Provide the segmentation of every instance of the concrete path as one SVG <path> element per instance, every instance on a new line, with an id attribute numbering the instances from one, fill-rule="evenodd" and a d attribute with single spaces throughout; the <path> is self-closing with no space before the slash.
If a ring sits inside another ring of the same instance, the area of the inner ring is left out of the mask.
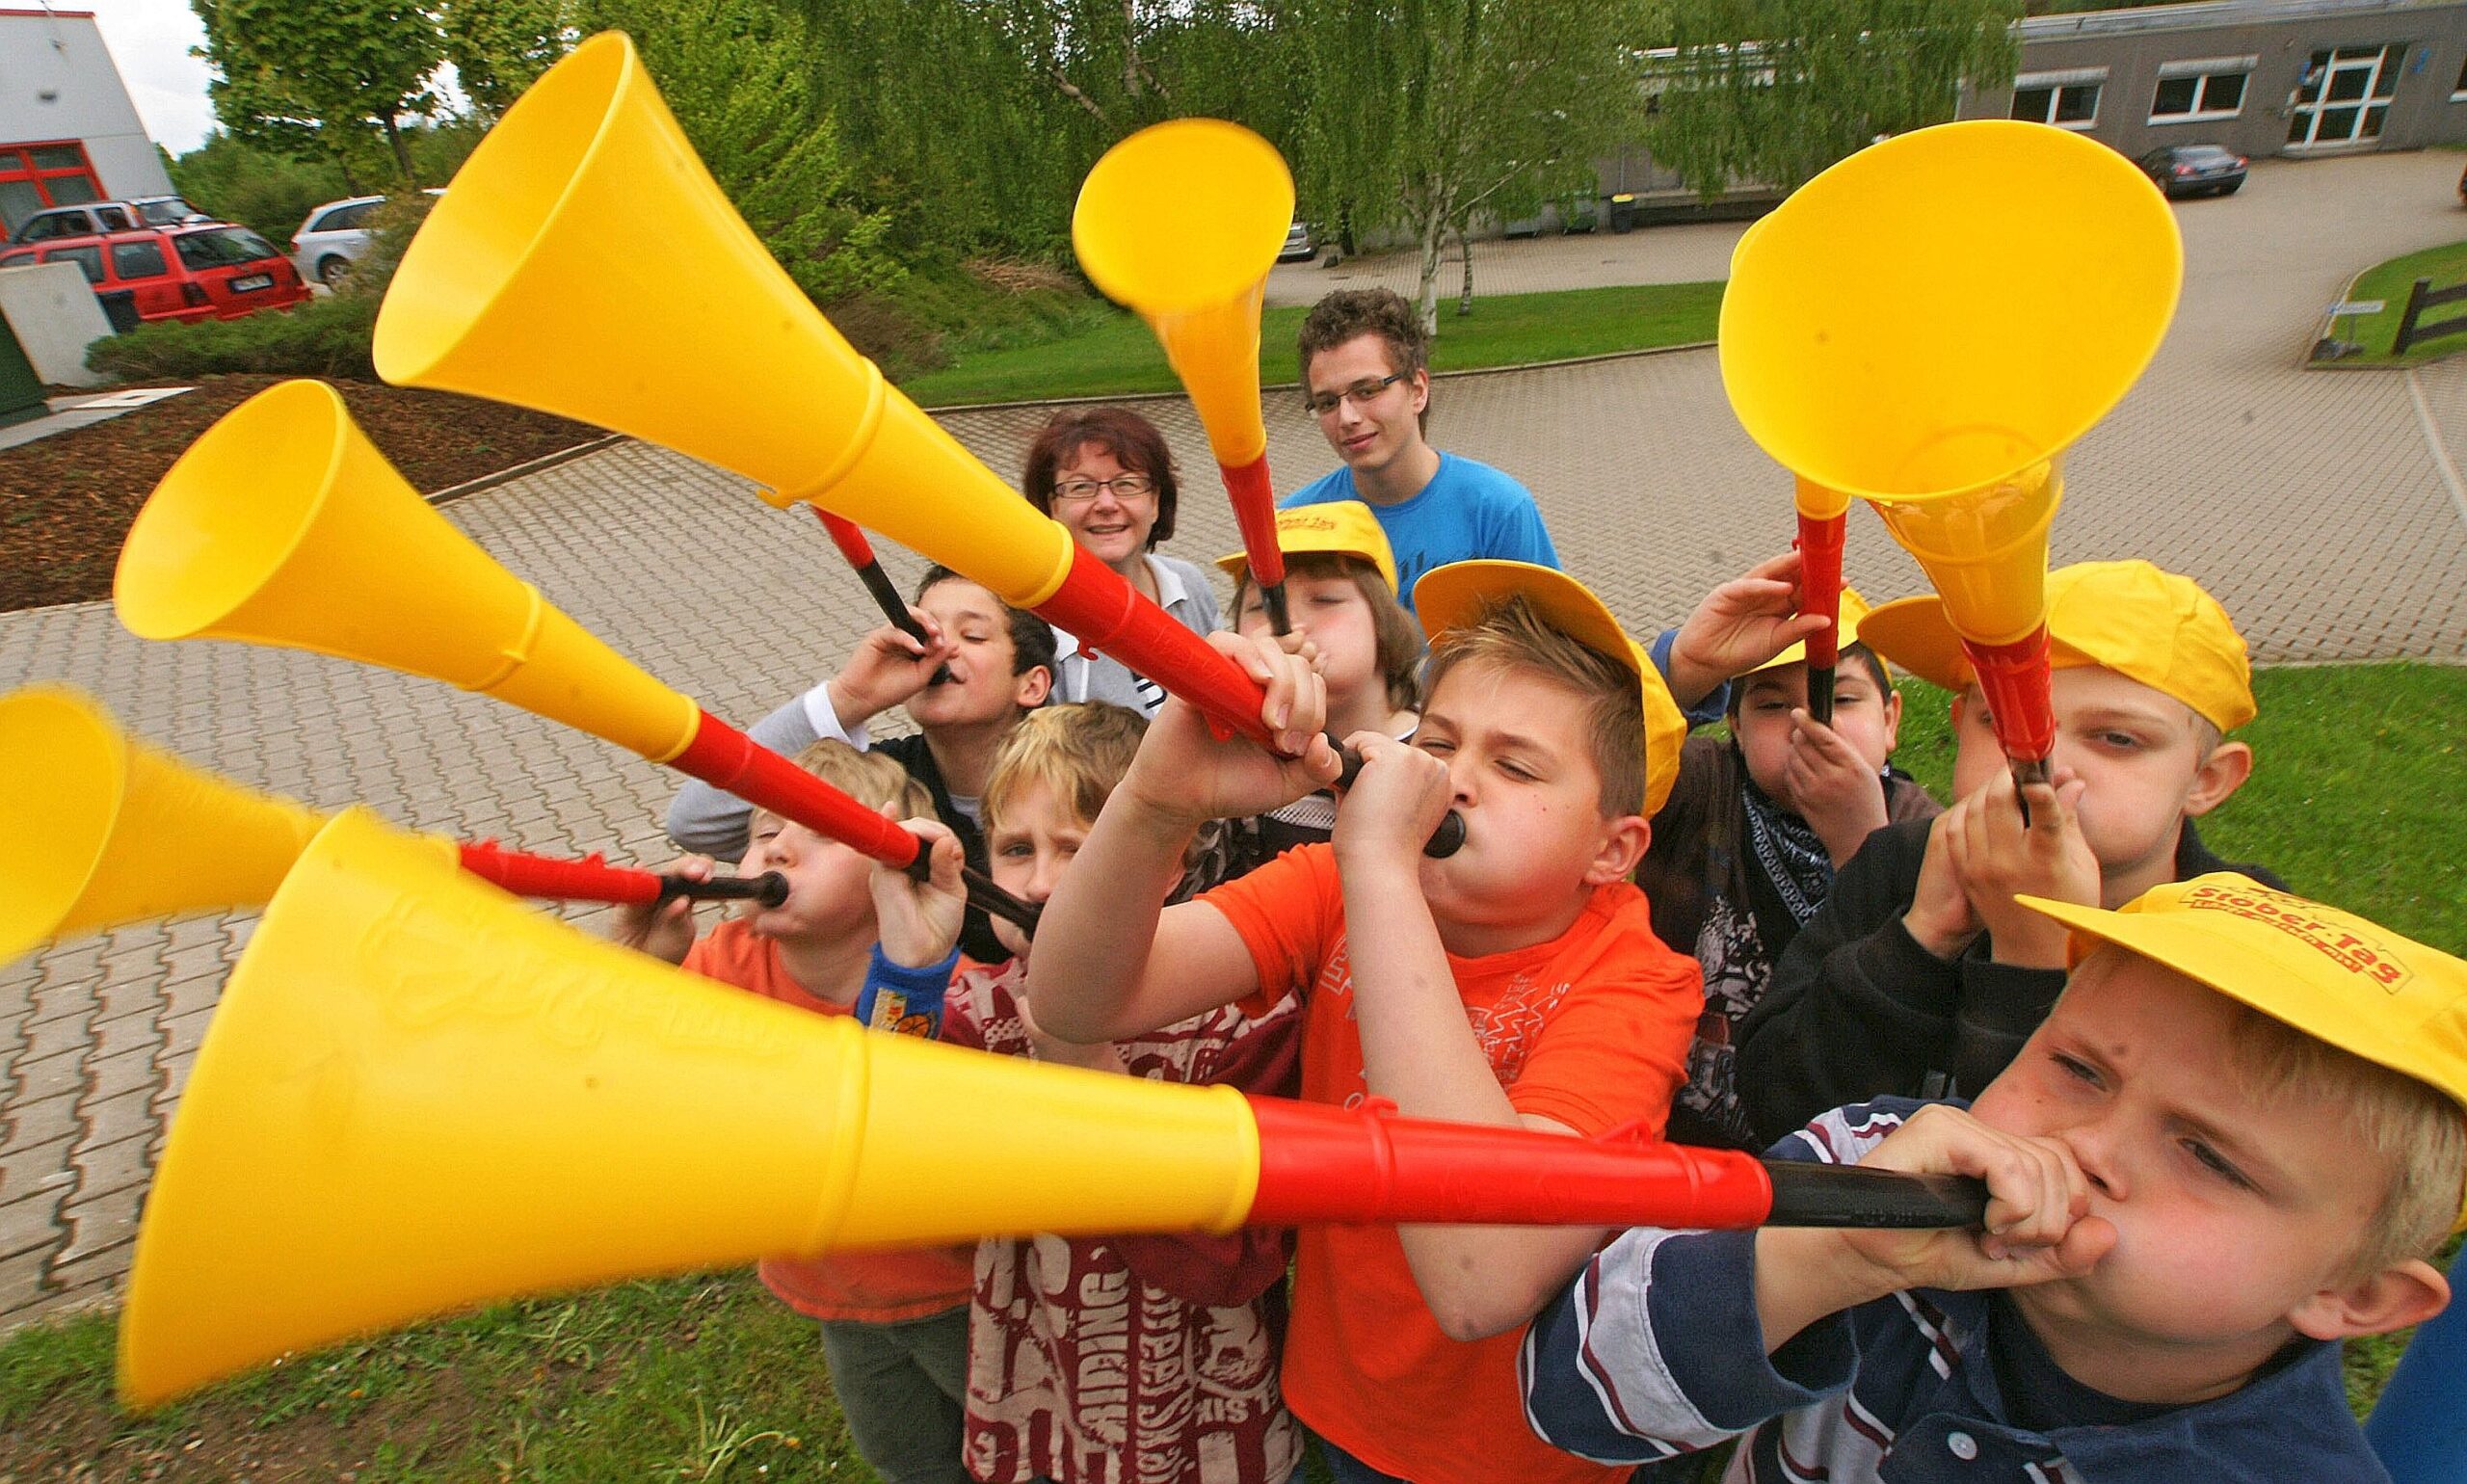
<path id="1" fill-rule="evenodd" d="M 2467 359 L 2407 373 L 2301 373 L 2295 359 L 2352 270 L 2397 252 L 2467 236 L 2454 191 L 2457 155 L 2433 153 L 2258 168 L 2242 197 L 2180 206 L 2192 270 L 2176 328 L 2143 384 L 2078 449 L 2055 542 L 2058 561 L 2138 554 L 2197 575 L 2220 596 L 2266 661 L 2467 655 Z M 93 690 L 136 732 L 205 767 L 329 808 L 362 801 L 404 826 L 655 865 L 667 856 L 656 820 L 675 779 L 607 745 L 451 688 L 308 655 L 215 644 L 146 645 L 121 632 L 105 604 L 0 615 L 0 686 L 56 677 Z M 870 618 L 862 596 L 812 521 L 770 511 L 731 477 L 665 451 L 628 442 L 455 503 L 449 517 L 587 626 L 722 716 L 746 723 L 831 670 Z M 0 1326 L 111 1297 L 126 1269 L 138 1208 L 164 1132 L 249 915 L 120 930 L 0 968 Z M 1788 542 L 1788 480 L 1746 440 L 1723 402 L 1712 354 L 1700 350 L 1574 366 L 1445 379 L 1435 398 L 1435 437 L 1519 474 L 1538 492 L 1566 562 L 1641 633 L 1677 620 L 1706 588 Z M 1685 227 L 1493 249 L 1481 282 L 1493 290 L 1716 277 L 1736 228 Z M 1920 575 L 1869 517 L 1854 518 L 1849 576 L 1876 599 L 1917 591 Z M 1043 412 L 1025 408 L 954 415 L 951 429 L 1008 479 Z M 1288 487 L 1331 464 L 1301 411 L 1282 397 L 1268 405 L 1272 462 Z M 1235 544 L 1231 519 L 1196 477 L 1174 550 L 1203 560 Z M 1206 446 L 1184 403 L 1146 402 L 1190 471 L 1206 470 Z M 1277 280 L 1313 285 L 1333 276 L 1296 268 Z M 904 586 L 919 565 L 898 552 L 888 558 Z"/>

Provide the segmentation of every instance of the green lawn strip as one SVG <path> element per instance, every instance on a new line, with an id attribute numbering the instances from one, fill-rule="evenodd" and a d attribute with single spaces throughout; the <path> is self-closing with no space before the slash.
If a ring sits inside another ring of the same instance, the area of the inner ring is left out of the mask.
<path id="1" fill-rule="evenodd" d="M 631 1284 L 574 1298 L 511 1306 L 290 1362 L 137 1420 L 110 1408 L 113 1316 L 97 1314 L 26 1328 L 0 1345 L 0 1476 L 54 1477 L 92 1464 L 97 1478 L 135 1477 L 167 1457 L 212 1474 L 243 1471 L 243 1458 L 303 1460 L 382 1478 L 871 1478 L 853 1453 L 831 1394 L 815 1331 L 741 1274 Z M 2202 824 L 2206 839 L 2225 858 L 2267 862 L 2299 891 L 2340 904 L 2452 952 L 2467 951 L 2467 864 L 2457 858 L 2452 822 L 2467 761 L 2467 668 L 2391 663 L 2264 671 L 2255 677 L 2261 716 L 2241 733 L 2260 757 L 2253 782 Z M 1952 758 L 1944 691 L 1907 678 L 1899 763 L 1943 798 Z M 2348 1388 L 2360 1413 L 2369 1408 L 2401 1347 L 2396 1337 L 2348 1346 Z"/>
<path id="2" fill-rule="evenodd" d="M 2467 284 L 2467 241 L 2398 256 L 2360 274 L 2348 292 L 2349 301 L 2383 301 L 2384 308 L 2380 312 L 2336 321 L 2332 332 L 2366 349 L 2332 365 L 2414 365 L 2467 350 L 2467 331 L 2414 345 L 2404 356 L 2393 356 L 2392 349 L 2415 278 L 2429 278 L 2434 291 Z M 2428 309 L 2422 318 L 2427 324 L 2467 318 L 2467 304 L 2452 304 Z"/>
<path id="3" fill-rule="evenodd" d="M 1458 318 L 1452 302 L 1443 303 L 1432 365 L 1439 371 L 1478 369 L 1707 341 L 1712 338 L 1723 285 L 1711 282 L 1631 286 L 1479 298 L 1472 316 Z M 1135 315 L 1112 310 L 1086 329 L 1031 343 L 963 352 L 949 367 L 902 379 L 902 388 L 921 406 L 936 407 L 1129 393 L 1167 393 L 1180 387 L 1153 333 Z M 1269 309 L 1263 314 L 1260 356 L 1262 385 L 1295 381 L 1294 340 L 1306 309 L 1292 306 Z"/>

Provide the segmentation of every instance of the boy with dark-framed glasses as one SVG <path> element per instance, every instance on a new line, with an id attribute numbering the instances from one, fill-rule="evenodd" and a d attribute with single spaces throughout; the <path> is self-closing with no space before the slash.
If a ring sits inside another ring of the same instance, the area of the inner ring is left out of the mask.
<path id="1" fill-rule="evenodd" d="M 1302 325 L 1298 346 L 1305 406 L 1342 465 L 1284 498 L 1284 507 L 1360 499 L 1373 510 L 1394 552 L 1400 595 L 1410 595 L 1420 574 L 1433 568 L 1472 559 L 1505 559 L 1556 568 L 1559 562 L 1533 497 L 1518 481 L 1488 464 L 1433 448 L 1424 437 L 1429 399 L 1428 341 L 1411 304 L 1389 289 L 1334 291 L 1318 302 Z"/>

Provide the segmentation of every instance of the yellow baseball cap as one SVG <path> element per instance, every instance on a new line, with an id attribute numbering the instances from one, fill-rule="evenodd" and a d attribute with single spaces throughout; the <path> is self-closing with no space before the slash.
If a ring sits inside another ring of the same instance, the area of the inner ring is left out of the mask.
<path id="1" fill-rule="evenodd" d="M 1515 561 L 1478 560 L 1447 564 L 1425 572 L 1414 589 L 1414 609 L 1427 635 L 1435 642 L 1446 631 L 1477 623 L 1489 608 L 1512 596 L 1523 596 L 1553 627 L 1631 670 L 1637 677 L 1645 745 L 1644 816 L 1654 816 L 1666 801 L 1675 780 L 1688 726 L 1648 653 L 1631 640 L 1609 610 L 1586 587 L 1555 569 Z"/>
<path id="2" fill-rule="evenodd" d="M 1360 501 L 1334 501 L 1277 511 L 1277 538 L 1280 550 L 1288 556 L 1313 552 L 1352 556 L 1371 561 L 1394 592 L 1398 579 L 1391 545 L 1371 508 Z M 1248 570 L 1248 552 L 1239 551 L 1218 558 L 1216 564 L 1239 584 Z"/>
<path id="3" fill-rule="evenodd" d="M 1845 585 L 1842 590 L 1837 614 L 1838 649 L 1845 649 L 1860 641 L 1862 626 L 1871 608 L 1857 591 Z M 1746 674 L 1754 674 L 1806 661 L 1805 642 L 1799 642 L 1791 646 L 1763 664 L 1751 668 Z"/>
<path id="4" fill-rule="evenodd" d="M 2116 912 L 2023 895 L 2017 900 L 2072 929 L 2071 957 L 2077 963 L 2104 941 L 2152 960 L 2334 1047 L 2427 1084 L 2467 1108 L 2467 963 L 2396 934 L 2360 916 L 2261 885 L 2236 872 L 2218 872 L 2155 888 Z"/>
<path id="5" fill-rule="evenodd" d="M 2111 670 L 2183 702 L 2225 733 L 2244 725 L 2256 715 L 2247 649 L 2222 607 L 2188 577 L 2167 572 L 2141 559 L 2076 564 L 2050 571 L 2046 584 L 2053 668 L 2093 666 Z M 1882 605 L 1869 614 L 1861 629 L 1867 645 L 1891 663 L 1952 691 L 1965 690 L 1976 678 L 1939 597 L 1925 595 Z"/>

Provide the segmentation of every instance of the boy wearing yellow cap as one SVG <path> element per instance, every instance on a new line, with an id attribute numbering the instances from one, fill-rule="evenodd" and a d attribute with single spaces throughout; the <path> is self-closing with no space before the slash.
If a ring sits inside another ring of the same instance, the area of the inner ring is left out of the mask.
<path id="1" fill-rule="evenodd" d="M 1313 644 L 1327 697 L 1327 729 L 1341 737 L 1364 729 L 1405 740 L 1417 729 L 1419 663 L 1424 648 L 1422 630 L 1397 600 L 1395 565 L 1386 537 L 1367 506 L 1356 501 L 1336 501 L 1277 512 L 1278 543 L 1287 560 L 1286 587 L 1293 629 Z M 1234 827 L 1234 869 L 1217 873 L 1213 881 L 1239 873 L 1296 845 L 1329 840 L 1336 819 L 1336 798 L 1325 789 Z M 1251 578 L 1247 554 L 1238 551 L 1217 560 L 1236 584 L 1232 612 L 1236 632 L 1257 637 L 1272 632 L 1260 587 Z"/>
<path id="2" fill-rule="evenodd" d="M 2337 1341 L 2418 1323 L 2446 1307 L 2448 1283 L 2426 1259 L 2459 1222 L 2467 1143 L 2467 965 L 2342 912 L 2223 872 L 2156 888 L 2119 911 L 2029 897 L 2023 907 L 2070 931 L 2071 983 L 2015 1061 L 1968 1109 L 1890 1099 L 1827 1114 L 1776 1148 L 1776 1155 L 1984 1179 L 1991 1196 L 1984 1232 L 1628 1232 L 1531 1326 L 1525 1355 L 1529 1413 L 1542 1435 L 1594 1458 L 1658 1461 L 1745 1432 L 1728 1479 L 2387 1480 L 2348 1410 Z"/>
<path id="3" fill-rule="evenodd" d="M 1766 994 L 1740 1025 L 1738 1082 L 1752 1128 L 1766 1143 L 1826 1109 L 1876 1096 L 1970 1095 L 1995 1077 L 2036 1026 L 2063 985 L 2064 934 L 2016 900 L 2025 894 L 2114 908 L 2162 884 L 2230 867 L 2202 844 L 2192 821 L 2226 801 L 2250 774 L 2252 749 L 2224 736 L 2255 715 L 2245 649 L 2224 611 L 2191 580 L 2139 561 L 2083 563 L 2050 573 L 2048 597 L 2056 733 L 2054 786 L 2032 785 L 2028 821 L 1978 689 L 1937 597 L 1904 599 L 1868 614 L 1861 636 L 1887 660 L 1954 691 L 1954 806 L 1932 823 L 1898 823 L 1873 835 L 1838 876 L 1828 900 L 1781 957 Z"/>
<path id="4" fill-rule="evenodd" d="M 1317 680 L 1303 661 L 1255 638 L 1241 657 L 1270 688 L 1264 719 L 1300 756 L 1283 761 L 1245 742 L 1215 740 L 1195 711 L 1169 702 L 1047 907 L 1028 978 L 1033 1014 L 1049 1033 L 1087 1043 L 1139 1033 L 1225 1004 L 1304 997 L 1303 1097 L 1350 1106 L 1384 1098 L 1407 1114 L 1596 1136 L 1625 1126 L 1660 1129 L 1702 1001 L 1695 965 L 1654 939 L 1645 898 L 1627 879 L 1645 844 L 1646 816 L 1667 794 L 1684 725 L 1653 665 L 1590 593 L 1555 570 L 1520 563 L 1473 562 L 1435 569 L 1417 586 L 1417 614 L 1433 640 L 1427 701 L 1411 745 L 1372 729 L 1348 736 L 1365 764 L 1339 810 L 1332 843 L 1300 847 L 1188 904 L 1157 909 L 1201 819 L 1269 809 L 1331 782 L 1337 762 L 1317 734 L 1324 712 Z M 1526 1319 L 1589 1254 L 1600 1232 L 1359 1227 L 1302 1231 L 1284 1370 L 1287 1406 L 1327 1444 L 1340 1480 L 1408 1478 L 1426 1484 L 1623 1480 L 1626 1472 L 1573 1458 L 1534 1440 L 1518 1404 L 1511 1328 Z M 1433 860 L 1421 848 L 1450 808 L 1466 822 L 1463 849 Z"/>
<path id="5" fill-rule="evenodd" d="M 1677 1143 L 1759 1148 L 1739 1103 L 1734 1060 L 1738 1026 L 1765 992 L 1780 955 L 1828 897 L 1836 872 L 1873 832 L 1896 820 L 1926 820 L 1942 809 L 1914 780 L 1889 767 L 1902 707 L 1884 662 L 1859 639 L 1870 607 L 1855 590 L 1844 588 L 1838 611 L 1840 651 L 1831 725 L 1815 722 L 1807 713 L 1808 673 L 1803 640 L 1772 653 L 1769 629 L 1733 660 L 1741 671 L 1727 686 L 1727 739 L 1689 738 L 1670 800 L 1654 818 L 1652 839 L 1636 878 L 1652 904 L 1654 927 L 1666 944 L 1695 957 L 1705 979 L 1706 1003 L 1689 1054 L 1689 1079 L 1676 1098 L 1668 1132 Z M 1782 564 L 1767 563 L 1746 578 L 1715 589 L 1683 631 L 1702 630 L 1704 610 L 1721 605 L 1727 593 Z M 1795 607 L 1795 591 L 1780 594 L 1785 616 Z"/>

